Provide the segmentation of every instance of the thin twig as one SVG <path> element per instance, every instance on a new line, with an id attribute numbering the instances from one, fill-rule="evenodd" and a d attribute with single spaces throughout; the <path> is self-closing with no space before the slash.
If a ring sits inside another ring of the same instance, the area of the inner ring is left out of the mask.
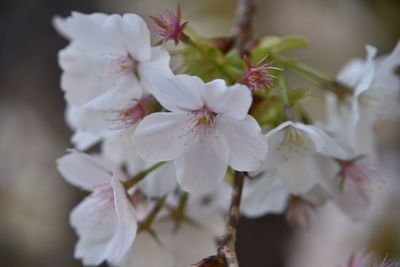
<path id="1" fill-rule="evenodd" d="M 235 42 L 235 47 L 242 56 L 248 54 L 250 49 L 253 42 L 252 35 L 253 35 L 252 24 L 253 15 L 254 11 L 254 7 L 253 0 L 239 0 L 236 13 L 236 17 L 234 30 Z"/>

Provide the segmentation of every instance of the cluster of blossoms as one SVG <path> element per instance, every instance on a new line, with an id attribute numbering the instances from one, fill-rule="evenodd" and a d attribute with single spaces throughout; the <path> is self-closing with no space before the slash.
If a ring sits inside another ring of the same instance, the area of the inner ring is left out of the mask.
<path id="1" fill-rule="evenodd" d="M 332 83 L 339 89 L 327 92 L 328 117 L 325 121 L 312 124 L 298 102 L 284 82 L 283 72 L 286 68 L 284 61 L 266 47 L 261 60 L 256 58 L 242 58 L 236 53 L 218 55 L 224 58 L 236 57 L 235 65 L 228 60 L 222 66 L 210 59 L 210 65 L 227 75 L 216 79 L 190 67 L 189 74 L 178 74 L 170 68 L 170 54 L 160 46 L 151 46 L 150 31 L 144 20 L 135 14 L 111 15 L 97 13 L 88 15 L 75 12 L 66 19 L 57 17 L 54 21 L 57 30 L 71 42 L 59 54 L 59 62 L 63 71 L 61 82 L 67 104 L 66 118 L 74 133 L 71 140 L 75 147 L 57 161 L 59 171 L 68 182 L 91 193 L 72 211 L 70 222 L 80 237 L 74 255 L 86 265 L 100 265 L 104 260 L 114 266 L 185 266 L 215 253 L 216 245 L 214 240 L 222 234 L 234 173 L 245 172 L 245 178 L 241 209 L 243 216 L 258 217 L 270 213 L 286 213 L 289 220 L 297 224 L 307 224 L 324 203 L 332 201 L 353 219 L 359 219 L 369 202 L 369 193 L 382 179 L 369 160 L 373 150 L 372 128 L 375 121 L 385 113 L 398 115 L 396 97 L 399 93 L 399 79 L 394 70 L 400 63 L 400 44 L 390 55 L 375 59 L 377 49 L 367 46 L 367 60 L 351 61 Z M 156 25 L 151 29 L 163 37 L 162 41 L 172 40 L 187 46 L 185 55 L 192 53 L 192 61 L 200 54 L 207 59 L 211 41 L 205 45 L 183 33 L 187 23 L 181 23 L 179 14 L 168 11 L 163 15 L 152 17 Z M 274 102 L 276 116 L 266 122 L 263 118 L 268 111 L 264 106 Z M 100 143 L 100 153 L 87 155 L 84 151 Z M 271 56 L 274 63 L 262 63 L 266 55 Z M 193 65 L 184 60 L 182 64 Z"/>

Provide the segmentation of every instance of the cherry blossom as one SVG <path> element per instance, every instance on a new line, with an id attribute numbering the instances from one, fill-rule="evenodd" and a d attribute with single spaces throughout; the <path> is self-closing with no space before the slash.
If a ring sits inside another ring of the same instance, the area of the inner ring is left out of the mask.
<path id="1" fill-rule="evenodd" d="M 170 56 L 163 48 L 150 46 L 150 33 L 144 21 L 138 16 L 134 14 L 117 15 L 93 14 L 89 15 L 73 12 L 71 17 L 65 19 L 55 18 L 55 24 L 57 29 L 71 40 L 71 44 L 59 53 L 59 62 L 63 71 L 61 83 L 67 102 L 80 112 L 73 112 L 70 116 L 78 116 L 74 119 L 76 130 L 101 137 L 106 137 L 120 133 L 134 125 L 146 115 L 146 101 L 149 97 L 146 89 L 151 86 L 150 80 L 152 76 L 164 75 L 171 76 L 172 72 L 169 67 Z"/>
<path id="2" fill-rule="evenodd" d="M 254 118 L 247 114 L 252 100 L 249 89 L 242 85 L 235 85 L 228 88 L 223 80 L 216 80 L 206 83 L 194 76 L 184 75 L 178 75 L 170 79 L 160 78 L 154 80 L 154 88 L 150 91 L 160 103 L 171 112 L 162 112 L 150 114 L 141 121 L 136 130 L 133 139 L 137 154 L 146 161 L 174 161 L 178 181 L 184 190 L 190 192 L 203 192 L 212 190 L 220 184 L 229 165 L 234 169 L 240 171 L 252 171 L 257 169 L 267 153 L 267 144 L 261 134 L 261 130 Z"/>
<path id="3" fill-rule="evenodd" d="M 105 261 L 112 263 L 119 263 L 124 257 L 135 240 L 137 227 L 136 212 L 129 199 L 122 183 L 125 179 L 124 175 L 110 163 L 101 158 L 84 154 L 76 151 L 73 151 L 57 160 L 57 163 L 59 171 L 69 183 L 92 193 L 72 210 L 70 217 L 70 223 L 75 229 L 79 237 L 75 250 L 75 258 L 82 259 L 84 265 L 98 265 Z"/>
<path id="4" fill-rule="evenodd" d="M 322 177 L 325 177 L 320 168 L 318 162 L 318 157 L 325 156 L 343 159 L 347 158 L 348 154 L 345 149 L 338 145 L 336 141 L 325 133 L 324 131 L 316 126 L 286 121 L 266 134 L 266 138 L 268 142 L 270 149 L 266 160 L 276 168 L 278 174 L 281 178 L 284 186 L 288 191 L 294 194 L 300 194 L 305 193 L 312 189 L 317 184 L 326 184 Z"/>
<path id="5" fill-rule="evenodd" d="M 337 119 L 344 131 L 347 131 L 350 139 L 353 143 L 357 141 L 355 139 L 360 134 L 371 132 L 372 124 L 377 118 L 394 118 L 399 117 L 400 113 L 399 105 L 400 85 L 400 80 L 398 76 L 395 72 L 400 63 L 400 41 L 394 49 L 391 54 L 375 59 L 377 48 L 370 46 L 366 46 L 367 55 L 366 60 L 354 59 L 347 63 L 338 74 L 336 79 L 340 83 L 354 91 L 343 100 L 338 102 L 337 109 Z M 366 132 L 364 127 L 359 130 L 358 123 L 363 120 L 362 124 L 369 128 Z"/>

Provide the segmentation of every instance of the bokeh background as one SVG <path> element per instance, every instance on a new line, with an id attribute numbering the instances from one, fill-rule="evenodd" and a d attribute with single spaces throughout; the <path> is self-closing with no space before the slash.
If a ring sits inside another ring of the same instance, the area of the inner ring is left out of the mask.
<path id="1" fill-rule="evenodd" d="M 57 52 L 68 43 L 56 33 L 51 24 L 53 15 L 68 16 L 72 10 L 89 13 L 93 12 L 120 13 L 134 12 L 147 19 L 149 14 L 157 13 L 166 7 L 175 8 L 176 0 L 162 0 L 2 0 L 0 4 L 0 266 L 61 267 L 81 266 L 80 262 L 73 259 L 73 248 L 77 238 L 68 223 L 68 214 L 72 207 L 82 199 L 83 193 L 65 183 L 56 171 L 55 160 L 63 154 L 66 148 L 71 147 L 69 140 L 71 133 L 64 121 L 64 111 L 65 105 L 59 85 L 60 71 L 57 64 Z M 382 122 L 377 127 L 379 155 L 381 166 L 389 180 L 390 190 L 383 190 L 369 220 L 361 226 L 354 225 L 334 213 L 327 211 L 320 228 L 312 232 L 299 234 L 289 228 L 282 216 L 267 216 L 257 220 L 243 219 L 240 224 L 238 246 L 240 262 L 242 267 L 321 266 L 338 266 L 335 260 L 345 257 L 361 244 L 374 249 L 379 253 L 388 253 L 393 256 L 399 256 L 400 247 L 399 174 L 400 139 L 398 122 Z M 381 54 L 390 52 L 400 36 L 400 0 L 255 0 L 257 6 L 255 20 L 255 35 L 260 36 L 269 34 L 280 35 L 296 34 L 305 36 L 310 42 L 309 48 L 290 53 L 333 77 L 343 64 L 352 57 L 364 57 L 364 44 L 371 44 L 379 48 Z M 180 0 L 184 19 L 190 21 L 190 26 L 200 34 L 209 37 L 230 34 L 236 2 L 232 0 Z M 310 107 L 321 108 L 320 100 L 310 101 Z"/>

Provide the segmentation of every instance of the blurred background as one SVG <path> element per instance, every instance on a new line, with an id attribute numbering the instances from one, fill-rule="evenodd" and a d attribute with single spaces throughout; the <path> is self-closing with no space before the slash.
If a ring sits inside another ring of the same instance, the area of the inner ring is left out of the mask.
<path id="1" fill-rule="evenodd" d="M 80 262 L 73 259 L 73 252 L 76 236 L 68 222 L 68 213 L 85 195 L 62 180 L 56 170 L 55 161 L 70 146 L 69 139 L 71 132 L 65 124 L 64 115 L 65 104 L 59 86 L 60 70 L 57 64 L 57 52 L 68 43 L 56 33 L 51 24 L 51 20 L 54 15 L 68 16 L 72 10 L 88 13 L 96 12 L 119 13 L 135 12 L 147 20 L 149 14 L 155 14 L 167 7 L 175 9 L 177 1 L 169 0 L 52 0 L 1 0 L 0 6 L 0 266 L 61 267 L 81 266 Z M 400 152 L 399 123 L 384 122 L 376 128 L 380 139 L 378 146 L 381 165 L 390 186 L 378 195 L 369 219 L 361 225 L 355 225 L 328 208 L 319 228 L 310 233 L 297 233 L 290 229 L 282 216 L 267 216 L 257 220 L 243 219 L 240 224 L 238 246 L 239 258 L 243 267 L 270 267 L 292 266 L 297 267 L 330 266 L 335 267 L 352 252 L 359 247 L 369 247 L 380 253 L 400 256 L 400 198 L 398 192 L 400 175 L 399 158 Z M 255 0 L 257 6 L 255 20 L 255 35 L 260 36 L 269 34 L 280 35 L 296 34 L 305 36 L 311 44 L 308 48 L 290 54 L 332 76 L 352 57 L 364 57 L 364 44 L 373 44 L 383 54 L 390 52 L 400 36 L 400 0 Z M 232 0 L 181 0 L 183 17 L 197 33 L 209 37 L 230 34 L 236 2 Z M 319 99 L 309 102 L 318 109 Z"/>

